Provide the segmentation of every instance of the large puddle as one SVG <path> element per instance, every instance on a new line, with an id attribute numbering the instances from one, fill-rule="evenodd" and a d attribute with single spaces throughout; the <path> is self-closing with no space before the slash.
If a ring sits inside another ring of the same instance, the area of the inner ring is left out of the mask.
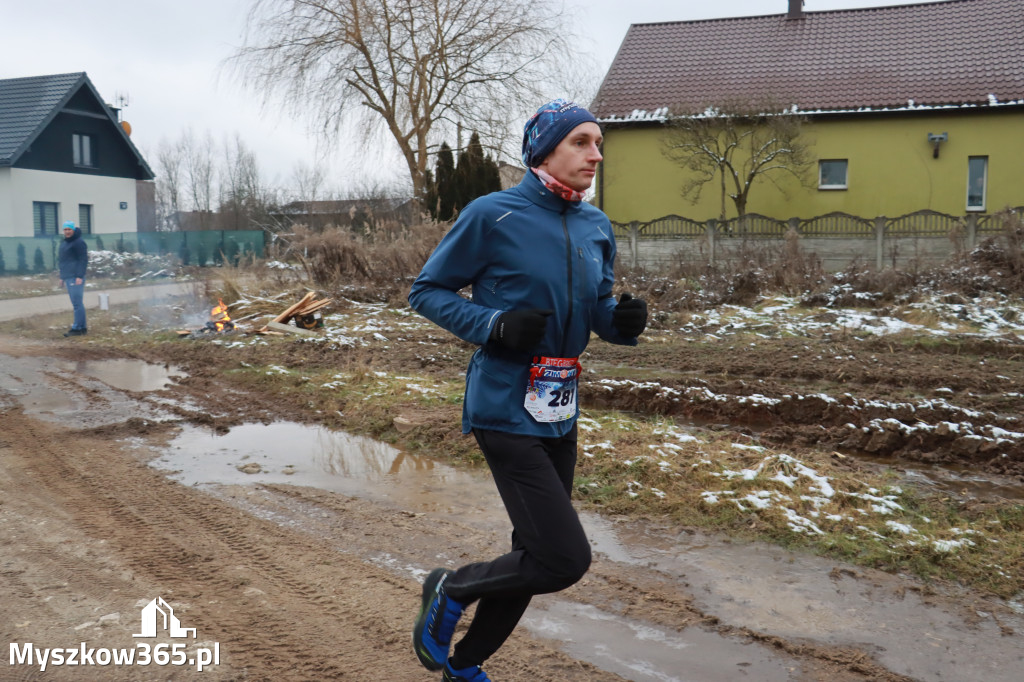
<path id="1" fill-rule="evenodd" d="M 26 414 L 53 420 L 73 419 L 78 426 L 93 426 L 123 421 L 133 416 L 157 417 L 151 411 L 125 392 L 157 392 L 167 387 L 183 374 L 177 367 L 157 365 L 134 359 L 90 360 L 69 360 L 30 356 L 26 357 L 0 355 L 0 397 L 8 396 L 22 408 Z M 68 381 L 56 382 L 55 378 Z"/>
<path id="2" fill-rule="evenodd" d="M 753 679 L 762 682 L 784 681 L 795 679 L 793 663 L 784 661 L 765 647 L 751 644 L 745 645 L 696 627 L 687 628 L 680 632 L 653 626 L 606 612 L 589 605 L 559 601 L 530 609 L 524 617 L 523 624 L 536 635 L 560 641 L 564 651 L 629 680 L 655 680 L 659 682 L 731 682 L 741 679 Z"/>
<path id="3" fill-rule="evenodd" d="M 172 472 L 171 477 L 186 485 L 278 483 L 313 487 L 377 501 L 390 501 L 412 511 L 461 515 L 485 507 L 495 507 L 497 497 L 493 484 L 488 477 L 452 467 L 427 457 L 411 455 L 378 441 L 324 428 L 289 422 L 277 422 L 270 424 L 248 424 L 236 427 L 221 435 L 204 429 L 188 426 L 171 442 L 168 450 L 152 465 Z"/>
<path id="4" fill-rule="evenodd" d="M 74 372 L 92 377 L 114 388 L 134 392 L 146 392 L 162 390 L 174 382 L 175 378 L 185 375 L 177 366 L 157 365 L 134 359 L 109 359 L 107 360 L 84 360 L 72 361 L 62 360 L 57 363 L 57 368 L 64 372 Z"/>

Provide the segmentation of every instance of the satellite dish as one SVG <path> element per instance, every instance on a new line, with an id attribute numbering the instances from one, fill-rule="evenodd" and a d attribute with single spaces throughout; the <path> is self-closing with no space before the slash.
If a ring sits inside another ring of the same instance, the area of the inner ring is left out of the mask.
<path id="1" fill-rule="evenodd" d="M 126 121 L 121 121 L 120 124 L 126 134 L 130 137 L 132 130 L 130 123 Z"/>

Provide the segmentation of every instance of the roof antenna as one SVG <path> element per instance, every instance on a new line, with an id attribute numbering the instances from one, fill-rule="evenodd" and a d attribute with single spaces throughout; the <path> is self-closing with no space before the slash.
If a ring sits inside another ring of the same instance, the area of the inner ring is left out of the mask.
<path id="1" fill-rule="evenodd" d="M 123 109 L 129 106 L 130 102 L 129 94 L 126 92 L 115 92 L 115 100 L 117 104 L 119 118 Z"/>
<path id="2" fill-rule="evenodd" d="M 117 103 L 117 111 L 118 121 L 126 135 L 130 136 L 132 132 L 132 126 L 123 117 L 123 109 L 130 105 L 130 99 L 127 92 L 115 92 L 115 100 Z"/>

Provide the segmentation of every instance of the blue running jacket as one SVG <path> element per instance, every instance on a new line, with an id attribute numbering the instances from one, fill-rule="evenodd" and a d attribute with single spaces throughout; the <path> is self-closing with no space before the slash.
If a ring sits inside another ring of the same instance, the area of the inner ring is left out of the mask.
<path id="1" fill-rule="evenodd" d="M 584 202 L 569 202 L 555 195 L 529 170 L 517 187 L 483 196 L 467 205 L 450 231 L 443 237 L 412 286 L 408 300 L 419 313 L 464 340 L 479 346 L 467 367 L 462 432 L 477 428 L 541 437 L 560 437 L 570 431 L 578 416 L 560 422 L 538 423 L 523 406 L 533 356 L 578 357 L 587 347 L 592 331 L 605 341 L 622 345 L 637 345 L 637 338 L 620 335 L 612 324 L 615 243 L 609 219 L 602 211 Z M 552 309 L 542 343 L 528 353 L 512 351 L 488 339 L 498 317 L 507 310 Z M 471 299 L 457 293 L 471 285 Z"/>

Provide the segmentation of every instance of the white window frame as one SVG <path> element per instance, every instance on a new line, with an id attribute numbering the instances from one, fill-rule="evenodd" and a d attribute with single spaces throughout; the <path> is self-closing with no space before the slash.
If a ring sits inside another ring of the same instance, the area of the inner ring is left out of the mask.
<path id="1" fill-rule="evenodd" d="M 970 156 L 968 160 L 967 182 L 966 195 L 966 210 L 970 212 L 982 212 L 986 210 L 987 194 L 988 156 Z M 972 204 L 971 185 L 977 179 L 977 175 L 972 172 L 972 162 L 982 161 L 981 176 L 981 190 L 980 203 Z"/>
<path id="2" fill-rule="evenodd" d="M 95 167 L 95 152 L 93 143 L 94 139 L 92 135 L 81 133 L 73 133 L 72 137 L 73 151 L 73 164 L 77 166 L 90 168 Z"/>
<path id="3" fill-rule="evenodd" d="M 849 177 L 849 164 L 848 159 L 824 159 L 819 160 L 818 187 L 819 190 L 844 190 L 848 189 Z M 823 184 L 823 174 L 824 164 L 830 163 L 842 163 L 844 168 L 844 180 L 843 184 Z"/>

